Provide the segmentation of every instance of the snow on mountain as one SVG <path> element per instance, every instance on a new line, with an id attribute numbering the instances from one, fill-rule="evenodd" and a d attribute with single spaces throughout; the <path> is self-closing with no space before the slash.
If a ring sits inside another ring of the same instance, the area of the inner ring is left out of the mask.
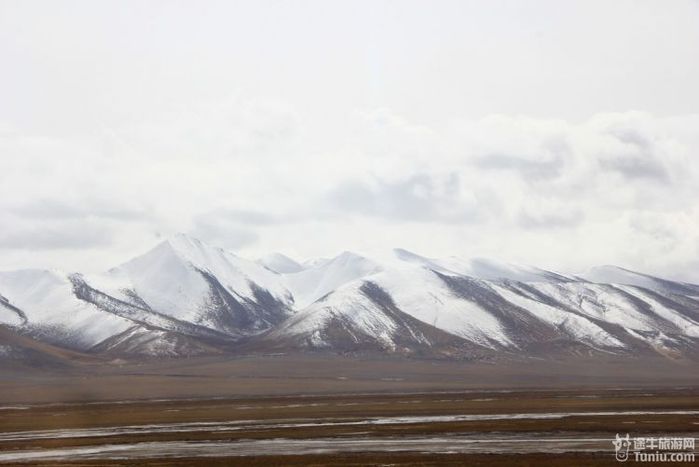
<path id="1" fill-rule="evenodd" d="M 3 291 L 3 299 L 0 303 L 0 323 L 8 326 L 24 335 L 63 347 L 82 351 L 154 356 L 177 356 L 209 352 L 209 348 L 199 340 L 223 341 L 223 334 L 181 322 L 116 298 L 90 286 L 80 274 L 68 274 L 57 271 L 35 270 L 0 273 L 0 287 Z M 9 309 L 22 319 L 7 319 Z M 119 346 L 112 343 L 119 336 Z M 132 336 L 142 336 L 140 341 Z"/>
<path id="2" fill-rule="evenodd" d="M 290 318 L 278 331 L 276 335 L 303 336 L 308 339 L 309 346 L 316 347 L 327 347 L 331 345 L 330 336 L 325 336 L 332 321 L 336 319 L 343 321 L 344 328 L 354 330 L 353 334 L 371 338 L 389 347 L 396 347 L 391 338 L 397 326 L 393 319 L 377 307 L 361 290 L 362 283 L 352 283 L 336 290 Z"/>
<path id="3" fill-rule="evenodd" d="M 478 346 L 493 349 L 525 349 L 565 341 L 604 351 L 624 351 L 658 341 L 658 331 L 667 342 L 681 343 L 685 336 L 694 338 L 694 322 L 684 315 L 694 309 L 699 314 L 699 304 L 688 298 L 674 311 L 655 303 L 653 298 L 615 286 L 594 284 L 566 275 L 531 267 L 510 265 L 487 260 L 437 259 L 427 258 L 405 250 L 394 250 L 394 260 L 385 261 L 363 274 L 346 274 L 339 283 L 343 284 L 327 297 L 314 303 L 313 295 L 298 307 L 301 311 L 278 329 L 277 334 L 287 328 L 293 335 L 303 335 L 314 345 L 322 345 L 321 335 L 329 320 L 334 320 L 333 330 L 344 324 L 350 334 L 360 333 L 378 342 L 394 334 L 391 320 L 377 312 L 361 291 L 363 286 L 370 283 L 385 291 L 396 308 L 412 318 Z M 319 280 L 314 277 L 308 281 L 315 285 Z M 333 264 L 331 260 L 322 262 L 322 266 Z"/>
<path id="4" fill-rule="evenodd" d="M 587 317 L 576 314 L 538 300 L 534 297 L 521 294 L 502 286 L 495 286 L 496 290 L 505 300 L 530 312 L 539 319 L 561 330 L 571 338 L 581 342 L 587 343 L 595 347 L 608 348 L 612 347 L 621 348 L 626 347 L 623 343 Z"/>
<path id="5" fill-rule="evenodd" d="M 425 263 L 409 261 L 403 264 L 397 263 L 372 279 L 390 295 L 399 309 L 421 321 L 439 329 L 464 338 L 474 343 L 487 347 L 507 346 L 512 344 L 499 320 L 491 313 L 474 302 L 463 299 L 454 294 L 447 284 Z M 399 254 L 398 259 L 404 260 L 404 256 Z"/>
<path id="6" fill-rule="evenodd" d="M 73 285 L 67 274 L 58 271 L 40 270 L 22 270 L 0 273 L 0 291 L 10 305 L 20 310 L 26 317 L 25 327 L 34 334 L 44 336 L 48 342 L 61 342 L 75 348 L 86 349 L 113 335 L 124 331 L 134 324 L 128 320 L 103 311 L 94 305 L 77 298 L 73 292 Z M 2 324 L 14 324 L 6 321 Z"/>
<path id="7" fill-rule="evenodd" d="M 322 345 L 323 340 L 318 337 L 331 318 L 336 321 L 335 330 L 342 324 L 349 327 L 351 334 L 359 333 L 378 341 L 394 334 L 391 320 L 373 308 L 361 288 L 371 283 L 385 292 L 397 310 L 429 326 L 462 339 L 472 345 L 490 349 L 517 348 L 544 336 L 556 336 L 554 329 L 567 325 L 567 334 L 572 338 L 583 335 L 587 341 L 600 347 L 613 346 L 624 347 L 621 343 L 594 324 L 578 316 L 567 317 L 565 312 L 555 311 L 550 307 L 530 313 L 500 295 L 485 282 L 462 276 L 441 266 L 439 260 L 432 260 L 404 250 L 394 250 L 395 261 L 386 261 L 366 274 L 344 275 L 344 285 L 324 299 L 319 300 L 289 319 L 285 324 L 290 334 L 303 335 L 314 345 Z M 518 328 L 528 326 L 528 332 L 523 334 Z M 369 332 L 380 328 L 380 334 Z M 375 324 L 378 319 L 382 325 Z"/>
<path id="8" fill-rule="evenodd" d="M 672 297 L 668 298 L 645 289 L 636 287 L 626 286 L 620 286 L 619 288 L 641 300 L 649 307 L 650 311 L 658 317 L 674 326 L 677 333 L 688 336 L 699 338 L 699 302 L 692 301 L 693 308 L 688 310 L 684 305 L 676 302 Z"/>
<path id="9" fill-rule="evenodd" d="M 65 368 L 84 363 L 95 363 L 102 360 L 102 356 L 91 355 L 57 346 L 35 339 L 23 333 L 19 332 L 17 328 L 0 324 L 0 365 L 4 368 L 6 364 L 39 367 L 60 367 Z"/>
<path id="10" fill-rule="evenodd" d="M 319 262 L 298 272 L 284 275 L 285 283 L 294 298 L 294 307 L 301 310 L 334 290 L 346 284 L 361 278 L 367 277 L 381 270 L 381 266 L 373 261 L 351 252 L 345 252 L 332 259 Z"/>
<path id="11" fill-rule="evenodd" d="M 450 334 L 435 328 L 413 317 L 399 309 L 386 291 L 370 280 L 350 282 L 322 298 L 290 318 L 278 328 L 264 337 L 267 341 L 280 348 L 326 349 L 344 352 L 364 352 L 377 351 L 408 355 L 442 355 L 474 358 L 487 353 L 487 349 L 481 348 Z"/>
<path id="12" fill-rule="evenodd" d="M 347 251 L 335 257 L 298 262 L 276 253 L 253 262 L 184 235 L 175 235 L 138 257 L 103 274 L 68 274 L 57 271 L 31 270 L 0 273 L 0 323 L 17 333 L 54 344 L 90 352 L 132 356 L 173 356 L 235 352 L 234 348 L 299 350 L 308 349 L 341 352 L 385 352 L 406 355 L 432 355 L 468 357 L 498 354 L 552 356 L 562 353 L 612 353 L 628 355 L 654 351 L 670 357 L 695 355 L 699 344 L 699 285 L 670 281 L 612 266 L 596 267 L 581 275 L 571 275 L 484 259 L 429 258 L 399 248 L 380 262 Z"/>
<path id="13" fill-rule="evenodd" d="M 635 286 L 626 286 L 581 282 L 558 283 L 508 284 L 510 288 L 527 289 L 534 303 L 526 305 L 526 309 L 535 310 L 542 304 L 548 304 L 559 310 L 567 311 L 568 316 L 578 315 L 586 318 L 599 326 L 606 324 L 605 332 L 613 334 L 614 339 L 628 342 L 628 334 L 637 340 L 653 345 L 657 342 L 658 335 L 662 334 L 667 342 L 673 342 L 679 345 L 684 342 L 685 337 L 695 338 L 699 313 L 699 301 L 689 297 L 683 297 L 672 294 L 665 295 Z M 616 334 L 611 329 L 617 329 Z"/>
<path id="14" fill-rule="evenodd" d="M 210 246 L 198 240 L 182 235 L 176 235 L 160 244 L 147 253 L 111 270 L 110 274 L 117 284 L 121 281 L 153 310 L 176 319 L 224 331 L 234 335 L 242 335 L 264 331 L 287 316 L 292 297 L 279 275 L 254 262 L 243 259 L 222 249 Z"/>
<path id="15" fill-rule="evenodd" d="M 79 299 L 92 304 L 107 312 L 130 320 L 140 327 L 152 330 L 171 331 L 185 336 L 201 338 L 224 342 L 230 341 L 230 336 L 217 330 L 174 318 L 153 310 L 134 293 L 128 289 L 122 289 L 123 298 L 117 298 L 117 294 L 110 295 L 94 287 L 81 274 L 73 274 L 68 277 L 73 285 L 73 293 Z M 104 285 L 105 281 L 100 283 Z"/>
<path id="16" fill-rule="evenodd" d="M 4 323 L 13 326 L 17 326 L 22 325 L 27 323 L 27 318 L 25 313 L 21 310 L 15 306 L 11 304 L 7 298 L 1 295 L 0 296 L 0 323 Z"/>
<path id="17" fill-rule="evenodd" d="M 150 329 L 139 326 L 135 326 L 107 339 L 95 346 L 92 350 L 101 353 L 108 353 L 114 355 L 156 357 L 174 357 L 221 353 L 219 349 L 207 345 L 202 341 L 194 339 L 189 339 L 180 334 L 160 329 Z"/>
<path id="18" fill-rule="evenodd" d="M 560 308 L 574 310 L 593 319 L 603 321 L 632 329 L 646 331 L 657 329 L 661 324 L 635 297 L 615 287 L 604 284 L 565 283 L 561 284 L 543 284 L 529 285 L 537 292 L 540 301 L 544 297 L 548 297 L 547 301 L 552 301 Z"/>
<path id="19" fill-rule="evenodd" d="M 628 270 L 617 266 L 606 265 L 591 268 L 577 277 L 591 282 L 615 284 L 630 285 L 680 294 L 699 296 L 699 285 L 685 283 L 667 280 L 644 274 Z"/>
<path id="20" fill-rule="evenodd" d="M 512 280 L 526 282 L 564 282 L 572 280 L 570 277 L 562 274 L 534 267 L 501 262 L 490 259 L 478 258 L 467 260 L 461 259 L 457 257 L 450 257 L 438 262 L 442 266 L 460 274 L 487 280 Z"/>
<path id="21" fill-rule="evenodd" d="M 444 274 L 457 275 L 463 275 L 486 280 L 514 280 L 526 282 L 551 281 L 557 282 L 562 281 L 569 281 L 574 279 L 561 274 L 533 267 L 502 262 L 490 259 L 481 258 L 465 259 L 454 256 L 443 258 L 427 258 L 403 249 L 394 249 L 394 256 L 402 261 L 421 265 Z"/>
<path id="22" fill-rule="evenodd" d="M 286 274 L 299 272 L 303 270 L 304 266 L 287 256 L 280 253 L 273 253 L 258 259 L 257 263 L 272 271 L 282 274 Z"/>
<path id="23" fill-rule="evenodd" d="M 454 274 L 455 272 L 440 265 L 440 260 L 425 257 L 401 248 L 397 248 L 392 250 L 393 256 L 388 258 L 398 260 L 391 263 L 399 268 L 401 263 L 406 264 L 413 265 L 420 268 L 424 268 L 435 271 L 447 274 Z"/>

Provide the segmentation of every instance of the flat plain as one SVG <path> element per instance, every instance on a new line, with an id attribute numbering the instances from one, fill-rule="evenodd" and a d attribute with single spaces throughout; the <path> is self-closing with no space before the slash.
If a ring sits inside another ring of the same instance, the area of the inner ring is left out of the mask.
<path id="1" fill-rule="evenodd" d="M 82 363 L 67 369 L 3 367 L 0 385 L 0 463 L 43 465 L 579 465 L 616 465 L 611 439 L 616 435 L 698 437 L 699 425 L 699 367 L 693 362 L 580 359 L 538 361 L 466 362 L 310 355 L 249 356 L 234 359 L 210 358 L 140 362 Z"/>

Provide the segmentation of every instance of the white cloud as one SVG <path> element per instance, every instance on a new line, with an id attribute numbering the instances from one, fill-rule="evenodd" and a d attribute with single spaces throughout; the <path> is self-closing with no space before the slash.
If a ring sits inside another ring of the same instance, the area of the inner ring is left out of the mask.
<path id="1" fill-rule="evenodd" d="M 0 140 L 5 154 L 22 155 L 6 159 L 1 185 L 3 230 L 0 247 L 10 258 L 12 250 L 24 250 L 23 258 L 5 266 L 41 265 L 47 249 L 72 250 L 70 256 L 55 256 L 68 267 L 97 264 L 104 268 L 117 250 L 137 251 L 153 243 L 154 235 L 187 231 L 213 242 L 251 254 L 285 248 L 304 255 L 328 254 L 345 248 L 389 248 L 398 244 L 434 254 L 492 255 L 568 269 L 609 262 L 677 275 L 688 274 L 687 259 L 697 257 L 699 178 L 691 157 L 698 150 L 697 141 L 687 137 L 699 121 L 695 116 L 662 118 L 640 113 L 600 114 L 578 124 L 557 120 L 499 116 L 432 127 L 414 124 L 386 110 L 361 113 L 380 118 L 359 118 L 334 145 L 312 134 L 294 112 L 284 109 L 282 121 L 296 121 L 293 137 L 286 131 L 259 132 L 259 128 L 279 128 L 279 114 L 262 113 L 253 124 L 246 124 L 252 104 L 243 105 L 242 114 L 221 111 L 217 102 L 215 111 L 181 115 L 176 124 L 166 119 L 140 130 L 155 137 L 146 142 L 132 137 L 134 128 L 112 130 L 105 139 L 129 142 L 102 150 L 101 140 L 48 140 L 5 131 Z M 219 136 L 192 140 L 192 130 L 208 128 Z M 406 142 L 406 135 L 413 135 L 419 143 L 418 151 Z M 112 252 L 104 255 L 95 252 L 98 246 Z M 629 165 L 610 165 L 609 161 L 627 161 Z M 261 137 L 265 144 L 249 143 Z M 325 237 L 319 243 L 313 232 Z M 233 146 L 240 155 L 230 155 Z M 439 245 L 431 239 L 440 235 Z"/>
<path id="2" fill-rule="evenodd" d="M 159 3 L 74 3 L 75 10 L 51 2 L 34 4 L 48 13 L 40 17 L 24 3 L 0 5 L 0 102 L 0 269 L 31 266 L 102 269 L 149 248 L 160 236 L 183 230 L 250 255 L 281 249 L 299 256 L 327 255 L 343 249 L 369 250 L 401 246 L 434 255 L 455 254 L 491 256 L 571 270 L 605 262 L 698 280 L 695 266 L 699 253 L 699 115 L 685 114 L 699 105 L 697 6 L 687 2 L 575 2 L 563 9 L 558 2 L 403 2 L 311 3 L 214 4 L 209 10 Z"/>

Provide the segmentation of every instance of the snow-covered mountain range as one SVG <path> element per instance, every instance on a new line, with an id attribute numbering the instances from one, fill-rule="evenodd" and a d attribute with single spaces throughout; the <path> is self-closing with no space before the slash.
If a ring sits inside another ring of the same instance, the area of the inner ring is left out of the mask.
<path id="1" fill-rule="evenodd" d="M 652 353 L 674 358 L 696 358 L 699 347 L 699 285 L 670 281 L 612 266 L 595 267 L 584 274 L 573 275 L 482 259 L 446 258 L 434 260 L 397 248 L 388 260 L 376 261 L 347 251 L 333 258 L 299 263 L 278 253 L 252 261 L 184 235 L 175 235 L 145 254 L 101 274 L 87 275 L 46 270 L 0 272 L 0 357 L 48 348 L 88 354 L 123 356 L 182 356 L 237 353 L 311 351 L 368 353 L 375 352 L 428 357 L 481 358 L 512 355 L 542 358 L 573 354 L 599 354 L 634 355 Z"/>

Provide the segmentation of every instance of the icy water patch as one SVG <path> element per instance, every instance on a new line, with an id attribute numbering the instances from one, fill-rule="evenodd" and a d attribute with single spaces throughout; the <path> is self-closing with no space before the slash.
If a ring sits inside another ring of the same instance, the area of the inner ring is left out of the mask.
<path id="1" fill-rule="evenodd" d="M 354 419 L 303 419 L 247 420 L 158 424 L 131 425 L 112 427 L 23 431 L 0 433 L 0 442 L 7 441 L 53 439 L 86 438 L 185 432 L 211 432 L 277 429 L 282 428 L 287 429 L 329 426 L 391 425 L 437 423 L 501 420 L 542 420 L 584 416 L 589 417 L 653 415 L 699 415 L 699 411 L 603 411 L 599 412 L 556 412 L 448 415 L 380 417 L 366 417 Z"/>
<path id="2" fill-rule="evenodd" d="M 597 434 L 584 434 L 546 438 L 549 433 L 529 433 L 525 435 L 512 434 L 441 436 L 372 437 L 336 437 L 332 438 L 248 440 L 217 442 L 168 441 L 164 442 L 147 442 L 124 444 L 105 444 L 99 446 L 36 450 L 0 454 L 0 462 L 41 460 L 118 459 L 128 459 L 232 456 L 236 457 L 270 455 L 292 455 L 364 452 L 412 452 L 435 453 L 516 453 L 545 452 L 549 453 L 609 451 L 611 444 L 611 439 Z"/>

